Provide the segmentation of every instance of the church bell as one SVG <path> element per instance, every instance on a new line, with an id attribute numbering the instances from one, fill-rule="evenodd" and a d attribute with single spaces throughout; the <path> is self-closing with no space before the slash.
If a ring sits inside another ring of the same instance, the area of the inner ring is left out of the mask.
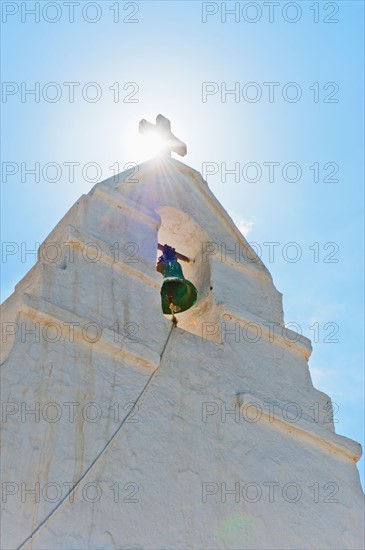
<path id="1" fill-rule="evenodd" d="M 173 314 L 185 311 L 194 305 L 197 300 L 197 291 L 194 285 L 188 280 L 184 278 L 181 266 L 177 260 L 177 254 L 175 249 L 165 244 L 162 248 L 163 254 L 159 257 L 156 270 L 162 274 L 164 278 L 161 290 L 161 300 L 163 313 L 168 314 Z"/>

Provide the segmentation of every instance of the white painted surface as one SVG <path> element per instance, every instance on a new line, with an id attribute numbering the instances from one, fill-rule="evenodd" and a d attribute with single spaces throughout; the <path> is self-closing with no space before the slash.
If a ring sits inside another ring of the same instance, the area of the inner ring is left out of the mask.
<path id="1" fill-rule="evenodd" d="M 268 270 L 255 255 L 198 173 L 174 159 L 144 162 L 136 173 L 127 172 L 97 185 L 73 206 L 44 243 L 59 243 L 60 257 L 52 264 L 44 255 L 17 287 L 13 295 L 4 303 L 2 317 L 10 334 L 3 348 L 2 397 L 8 415 L 3 418 L 2 486 L 9 493 L 3 503 L 3 548 L 16 548 L 26 540 L 25 548 L 170 549 L 363 548 L 363 497 L 356 465 L 361 452 L 359 445 L 335 433 L 328 405 L 329 397 L 313 388 L 307 362 L 312 348 L 308 340 L 284 329 L 281 295 L 275 288 Z M 171 331 L 171 321 L 161 313 L 159 289 L 163 278 L 155 270 L 158 242 L 167 243 L 195 261 L 183 265 L 184 275 L 198 287 L 199 299 L 195 307 L 179 316 L 179 326 Z M 222 242 L 229 252 L 237 244 L 245 251 L 237 263 L 234 255 L 222 255 Z M 214 243 L 214 255 L 203 255 L 204 243 Z M 25 409 L 39 407 L 39 418 L 25 414 Z M 68 482 L 78 483 L 74 494 L 67 496 Z M 25 333 L 25 329 L 36 328 L 38 322 L 40 337 Z M 39 484 L 40 497 L 25 492 Z M 95 488 L 101 492 L 94 504 Z M 117 336 L 116 323 L 124 334 Z M 57 422 L 49 420 L 62 413 Z"/>

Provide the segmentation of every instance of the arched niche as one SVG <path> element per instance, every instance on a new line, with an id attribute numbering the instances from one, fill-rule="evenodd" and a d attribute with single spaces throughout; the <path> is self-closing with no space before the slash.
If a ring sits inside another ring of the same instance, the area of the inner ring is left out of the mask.
<path id="1" fill-rule="evenodd" d="M 211 283 L 209 260 L 204 259 L 202 252 L 202 245 L 210 240 L 199 224 L 191 216 L 177 209 L 169 207 L 163 207 L 157 211 L 161 218 L 161 224 L 158 231 L 158 242 L 163 245 L 167 244 L 189 258 L 189 262 L 179 261 L 182 267 L 184 276 L 194 284 L 198 292 L 198 299 L 195 305 L 188 310 L 176 315 L 178 322 L 178 327 L 201 337 L 205 336 L 204 323 L 219 323 L 221 314 L 220 309 L 215 302 L 213 290 Z M 217 336 L 218 332 L 206 339 L 218 340 Z M 159 250 L 157 256 L 162 255 Z"/>

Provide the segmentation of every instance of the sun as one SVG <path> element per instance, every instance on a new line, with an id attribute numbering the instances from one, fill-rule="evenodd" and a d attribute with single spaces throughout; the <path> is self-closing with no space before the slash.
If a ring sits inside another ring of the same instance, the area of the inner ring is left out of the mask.
<path id="1" fill-rule="evenodd" d="M 146 156 L 151 157 L 158 156 L 163 152 L 166 147 L 166 142 L 164 138 L 156 132 L 152 133 L 153 132 L 149 132 L 144 135 L 140 135 L 141 150 Z"/>
<path id="2" fill-rule="evenodd" d="M 124 154 L 123 156 L 126 162 L 140 163 L 162 154 L 166 146 L 166 142 L 158 132 L 148 132 L 144 134 L 140 134 L 138 130 L 138 124 L 135 123 L 129 127 L 122 138 L 122 146 Z"/>

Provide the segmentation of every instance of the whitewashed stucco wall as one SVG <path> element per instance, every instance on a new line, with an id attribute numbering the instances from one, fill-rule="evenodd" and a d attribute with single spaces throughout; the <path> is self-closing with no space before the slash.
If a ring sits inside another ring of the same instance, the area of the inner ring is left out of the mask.
<path id="1" fill-rule="evenodd" d="M 363 548 L 363 497 L 356 465 L 361 452 L 360 445 L 335 433 L 328 409 L 330 398 L 312 386 L 308 365 L 311 347 L 309 340 L 285 330 L 281 298 L 266 267 L 259 260 L 197 172 L 174 159 L 151 161 L 98 185 L 74 205 L 46 240 L 43 251 L 51 252 L 51 242 L 61 255 L 51 262 L 45 252 L 3 306 L 2 318 L 6 325 L 2 364 L 3 434 L 3 548 L 121 549 L 304 548 Z M 180 316 L 177 328 L 161 312 L 159 289 L 163 278 L 155 270 L 158 242 L 166 242 L 195 261 L 183 265 L 184 273 L 200 290 L 196 306 Z M 238 245 L 243 252 L 238 259 L 221 251 L 234 249 Z M 251 327 L 261 327 L 257 340 Z M 66 495 L 72 481 L 76 486 L 72 494 Z M 36 409 L 35 415 L 27 414 L 25 409 Z"/>

